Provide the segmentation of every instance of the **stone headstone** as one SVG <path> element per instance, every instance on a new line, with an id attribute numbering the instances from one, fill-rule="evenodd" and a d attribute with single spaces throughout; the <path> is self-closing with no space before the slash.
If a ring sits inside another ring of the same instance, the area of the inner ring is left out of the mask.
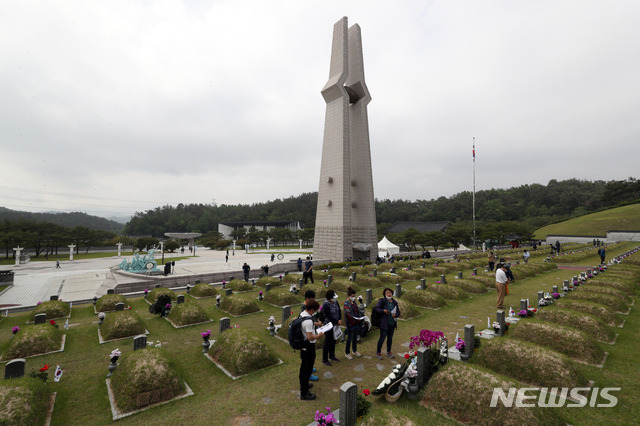
<path id="1" fill-rule="evenodd" d="M 393 267 L 390 269 L 390 273 L 395 273 L 396 272 L 395 267 Z"/>
<path id="2" fill-rule="evenodd" d="M 563 285 L 567 287 L 569 286 L 569 280 L 564 280 Z"/>
<path id="3" fill-rule="evenodd" d="M 503 337 L 506 331 L 505 311 L 503 310 L 498 310 L 496 315 L 497 321 L 499 324 L 499 328 L 498 335 Z"/>
<path id="4" fill-rule="evenodd" d="M 115 289 L 107 289 L 107 294 L 115 294 Z"/>
<path id="5" fill-rule="evenodd" d="M 417 383 L 420 388 L 423 388 L 427 383 L 431 375 L 432 358 L 432 352 L 427 348 L 422 346 L 417 349 L 417 353 L 418 352 L 416 361 L 417 373 L 418 371 L 417 379 Z"/>
<path id="6" fill-rule="evenodd" d="M 552 286 L 552 292 L 554 293 L 558 293 L 558 286 Z"/>
<path id="7" fill-rule="evenodd" d="M 464 356 L 461 355 L 461 359 L 466 361 L 470 359 L 473 355 L 474 351 L 474 343 L 475 329 L 474 325 L 467 324 L 464 331 L 465 351 Z"/>
<path id="8" fill-rule="evenodd" d="M 177 304 L 181 304 L 184 303 L 185 299 L 185 296 L 183 295 L 178 295 L 177 298 Z"/>
<path id="9" fill-rule="evenodd" d="M 157 284 L 153 287 L 156 289 L 161 288 L 161 285 L 159 284 Z"/>
<path id="10" fill-rule="evenodd" d="M 395 289 L 394 297 L 401 297 L 402 295 L 402 285 L 400 284 L 396 284 Z"/>
<path id="11" fill-rule="evenodd" d="M 8 362 L 5 367 L 5 374 L 4 379 L 18 378 L 23 377 L 25 372 L 25 363 L 26 363 L 25 359 L 15 359 Z"/>
<path id="12" fill-rule="evenodd" d="M 421 268 L 424 269 L 426 269 L 426 263 L 424 262 L 421 263 Z"/>
<path id="13" fill-rule="evenodd" d="M 284 276 L 287 276 L 289 273 L 289 271 L 287 270 L 284 271 Z"/>
<path id="14" fill-rule="evenodd" d="M 440 278 L 441 283 L 445 284 L 447 283 L 446 278 L 447 277 L 443 274 L 442 276 L 441 274 L 441 280 Z"/>
<path id="15" fill-rule="evenodd" d="M 538 302 L 542 299 L 544 299 L 544 293 L 543 291 L 539 291 L 537 294 Z M 538 303 L 538 306 L 540 306 L 540 303 Z"/>
<path id="16" fill-rule="evenodd" d="M 115 309 L 117 311 L 123 311 L 125 306 L 125 304 L 121 302 L 117 303 L 116 302 Z"/>
<path id="17" fill-rule="evenodd" d="M 301 277 L 298 281 L 298 287 L 301 288 L 304 284 L 304 279 L 302 278 Z"/>
<path id="18" fill-rule="evenodd" d="M 411 271 L 412 269 L 412 264 L 409 263 L 407 266 L 407 270 Z"/>
<path id="19" fill-rule="evenodd" d="M 426 288 L 426 279 L 421 279 L 420 282 L 420 288 L 421 290 L 425 290 Z"/>
<path id="20" fill-rule="evenodd" d="M 592 269 L 587 269 L 586 273 L 587 275 L 592 274 Z"/>
<path id="21" fill-rule="evenodd" d="M 189 294 L 190 292 L 191 286 L 189 285 L 187 285 L 186 288 L 187 293 Z M 200 280 L 196 280 L 196 284 L 200 283 L 198 281 Z"/>
<path id="22" fill-rule="evenodd" d="M 333 277 L 332 275 L 328 275 L 327 280 L 327 285 L 331 285 L 332 281 L 333 281 Z"/>
<path id="23" fill-rule="evenodd" d="M 374 269 L 372 272 L 373 277 L 377 277 L 377 269 Z"/>
<path id="24" fill-rule="evenodd" d="M 57 301 L 58 299 L 58 295 L 51 295 L 50 297 L 50 301 Z"/>
<path id="25" fill-rule="evenodd" d="M 229 281 L 233 281 L 235 278 L 236 277 L 230 276 L 228 280 Z"/>
<path id="26" fill-rule="evenodd" d="M 139 349 L 143 349 L 146 348 L 147 344 L 147 336 L 145 335 L 139 335 L 134 337 L 133 348 L 134 352 L 135 351 Z"/>
<path id="27" fill-rule="evenodd" d="M 573 276 L 572 279 L 572 283 L 577 281 L 578 277 L 577 276 Z"/>
<path id="28" fill-rule="evenodd" d="M 458 280 L 459 279 L 462 279 L 463 277 L 463 272 L 461 271 L 459 271 L 457 275 Z"/>
<path id="29" fill-rule="evenodd" d="M 351 281 L 355 282 L 356 280 L 357 275 L 356 272 L 352 272 L 351 277 Z"/>
<path id="30" fill-rule="evenodd" d="M 40 314 L 36 314 L 35 317 L 35 324 L 44 324 L 46 320 L 46 313 L 42 313 Z"/>
<path id="31" fill-rule="evenodd" d="M 474 268 L 472 272 L 474 273 L 472 274 L 477 276 L 478 272 L 477 273 L 477 268 Z"/>
<path id="32" fill-rule="evenodd" d="M 367 289 L 365 293 L 365 305 L 366 307 L 370 306 L 370 305 L 372 301 L 372 291 L 371 289 Z"/>
<path id="33" fill-rule="evenodd" d="M 265 286 L 265 292 L 269 292 L 271 289 L 271 285 L 270 283 L 266 283 Z"/>
<path id="34" fill-rule="evenodd" d="M 527 304 L 527 300 L 525 299 L 521 299 L 520 302 L 520 310 L 525 310 L 525 312 L 528 308 Z"/>
<path id="35" fill-rule="evenodd" d="M 357 385 L 351 382 L 345 382 L 340 388 L 340 403 L 339 424 L 342 426 L 355 426 L 357 419 Z"/>
<path id="36" fill-rule="evenodd" d="M 266 275 L 264 273 L 259 273 L 259 278 L 262 278 Z"/>
<path id="37" fill-rule="evenodd" d="M 231 296 L 233 294 L 233 290 L 231 288 L 227 288 L 226 290 L 225 288 L 225 295 L 227 296 Z"/>
<path id="38" fill-rule="evenodd" d="M 283 306 L 282 309 L 282 324 L 284 324 L 286 320 L 290 317 L 291 313 L 291 306 Z"/>
<path id="39" fill-rule="evenodd" d="M 221 333 L 230 328 L 230 318 L 226 317 L 220 319 L 220 333 Z"/>

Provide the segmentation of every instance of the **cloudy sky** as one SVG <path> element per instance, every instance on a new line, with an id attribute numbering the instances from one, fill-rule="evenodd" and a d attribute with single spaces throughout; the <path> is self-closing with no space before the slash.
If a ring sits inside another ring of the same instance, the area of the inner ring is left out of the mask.
<path id="1" fill-rule="evenodd" d="M 373 99 L 368 105 L 375 195 L 380 199 L 431 199 L 472 189 L 472 140 L 476 138 L 476 189 L 502 188 L 569 178 L 610 180 L 637 177 L 640 154 L 640 6 L 638 0 L 594 1 L 334 1 L 266 0 L 123 1 L 3 1 L 0 12 L 0 206 L 27 211 L 83 211 L 103 216 L 122 215 L 175 203 L 254 203 L 318 190 L 325 104 L 319 92 L 327 81 L 333 24 L 343 16 L 362 27 L 366 80 Z"/>

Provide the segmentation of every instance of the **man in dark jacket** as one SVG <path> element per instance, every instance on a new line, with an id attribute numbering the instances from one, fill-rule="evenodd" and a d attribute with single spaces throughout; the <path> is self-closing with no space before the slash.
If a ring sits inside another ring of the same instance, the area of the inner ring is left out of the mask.
<path id="1" fill-rule="evenodd" d="M 336 327 L 342 325 L 341 317 L 342 315 L 340 307 L 337 300 L 338 296 L 334 290 L 328 290 L 326 294 L 326 300 L 321 309 L 324 314 L 324 324 L 330 323 L 334 326 L 334 330 L 329 331 L 325 335 L 325 339 L 323 347 L 323 365 L 332 366 L 331 361 L 339 362 L 335 355 L 335 348 L 336 340 L 334 331 Z"/>
<path id="2" fill-rule="evenodd" d="M 397 327 L 397 323 L 396 319 L 400 316 L 400 310 L 397 302 L 393 297 L 393 291 L 389 288 L 385 288 L 383 291 L 383 297 L 381 298 L 373 309 L 380 314 L 380 337 L 377 344 L 377 351 L 376 355 L 378 359 L 382 359 L 381 351 L 385 338 L 387 341 L 387 355 L 390 358 L 395 358 L 392 352 L 392 344 L 394 332 Z"/>

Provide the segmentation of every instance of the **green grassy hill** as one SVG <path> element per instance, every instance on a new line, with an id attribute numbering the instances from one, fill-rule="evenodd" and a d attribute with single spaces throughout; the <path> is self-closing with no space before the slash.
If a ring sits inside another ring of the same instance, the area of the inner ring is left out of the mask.
<path id="1" fill-rule="evenodd" d="M 640 203 L 607 210 L 582 216 L 558 223 L 546 226 L 537 230 L 535 234 L 534 238 L 539 239 L 544 239 L 548 234 L 567 235 L 585 235 L 606 237 L 607 230 L 640 230 Z"/>

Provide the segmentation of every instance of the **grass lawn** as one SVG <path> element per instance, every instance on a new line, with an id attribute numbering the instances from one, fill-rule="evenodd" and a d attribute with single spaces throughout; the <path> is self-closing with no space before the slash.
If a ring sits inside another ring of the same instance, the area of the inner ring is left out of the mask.
<path id="1" fill-rule="evenodd" d="M 218 320 L 227 315 L 215 307 L 215 298 L 197 300 L 187 297 L 202 307 L 215 322 L 177 330 L 167 321 L 149 313 L 147 304 L 142 297 L 129 299 L 129 303 L 141 319 L 149 332 L 148 341 L 162 341 L 162 347 L 179 368 L 195 395 L 151 409 L 120 420 L 118 424 L 163 424 L 177 421 L 181 424 L 233 424 L 306 425 L 312 421 L 316 410 L 339 407 L 339 387 L 348 380 L 358 384 L 359 389 L 374 389 L 389 372 L 393 363 L 389 360 L 378 361 L 375 357 L 375 347 L 378 337 L 377 330 L 366 336 L 358 350 L 365 356 L 349 361 L 344 358 L 344 342 L 337 345 L 336 354 L 342 361 L 326 368 L 321 362 L 321 351 L 317 352 L 316 368 L 319 379 L 312 390 L 319 398 L 314 401 L 300 401 L 297 395 L 300 358 L 284 341 L 270 337 L 267 329 L 268 319 L 272 314 L 280 323 L 281 309 L 256 300 L 262 312 L 231 319 L 231 324 L 256 332 L 284 363 L 255 372 L 233 381 L 202 355 L 200 331 L 213 329 L 211 339 L 216 340 L 218 333 Z M 54 367 L 58 363 L 65 371 L 59 384 L 48 379 L 46 387 L 58 393 L 52 421 L 52 425 L 102 425 L 112 422 L 105 382 L 110 351 L 119 347 L 123 359 L 133 351 L 133 340 L 129 339 L 98 345 L 97 320 L 91 305 L 74 305 L 70 321 L 73 326 L 68 330 L 64 352 L 27 359 L 26 371 L 36 370 L 46 363 Z M 579 366 L 588 379 L 595 380 L 597 387 L 621 387 L 622 391 L 613 394 L 620 399 L 616 408 L 564 408 L 561 412 L 571 424 L 635 424 L 640 416 L 640 375 L 636 360 L 640 347 L 640 313 L 634 305 L 622 329 L 614 328 L 619 335 L 615 345 L 602 344 L 602 348 L 610 354 L 603 369 L 583 365 Z M 419 309 L 423 314 L 409 321 L 399 321 L 393 348 L 395 353 L 406 351 L 404 344 L 422 329 L 443 331 L 450 341 L 469 324 L 475 324 L 477 332 L 485 328 L 488 318 L 495 319 L 495 291 L 458 301 L 447 300 L 447 305 L 439 310 Z M 394 404 L 387 403 L 383 398 L 368 396 L 373 404 L 369 415 L 363 419 L 364 424 L 391 424 L 394 419 L 400 424 L 454 424 L 449 420 L 404 397 Z M 530 278 L 516 281 L 506 299 L 506 306 L 518 307 L 521 298 L 530 298 L 533 306 L 537 290 L 549 291 L 577 272 L 557 270 Z M 6 348 L 14 325 L 24 325 L 30 313 L 9 316 L 0 322 L 0 352 Z M 257 300 L 258 288 L 239 296 Z M 632 245 L 619 247 L 619 253 L 628 250 Z M 368 419 L 377 419 L 377 423 L 368 423 Z M 593 261 L 587 260 L 584 264 L 592 266 Z M 470 270 L 464 270 L 464 276 L 469 276 Z M 448 273 L 448 279 L 453 279 L 454 273 Z M 345 295 L 340 293 L 340 301 L 344 301 Z"/>

